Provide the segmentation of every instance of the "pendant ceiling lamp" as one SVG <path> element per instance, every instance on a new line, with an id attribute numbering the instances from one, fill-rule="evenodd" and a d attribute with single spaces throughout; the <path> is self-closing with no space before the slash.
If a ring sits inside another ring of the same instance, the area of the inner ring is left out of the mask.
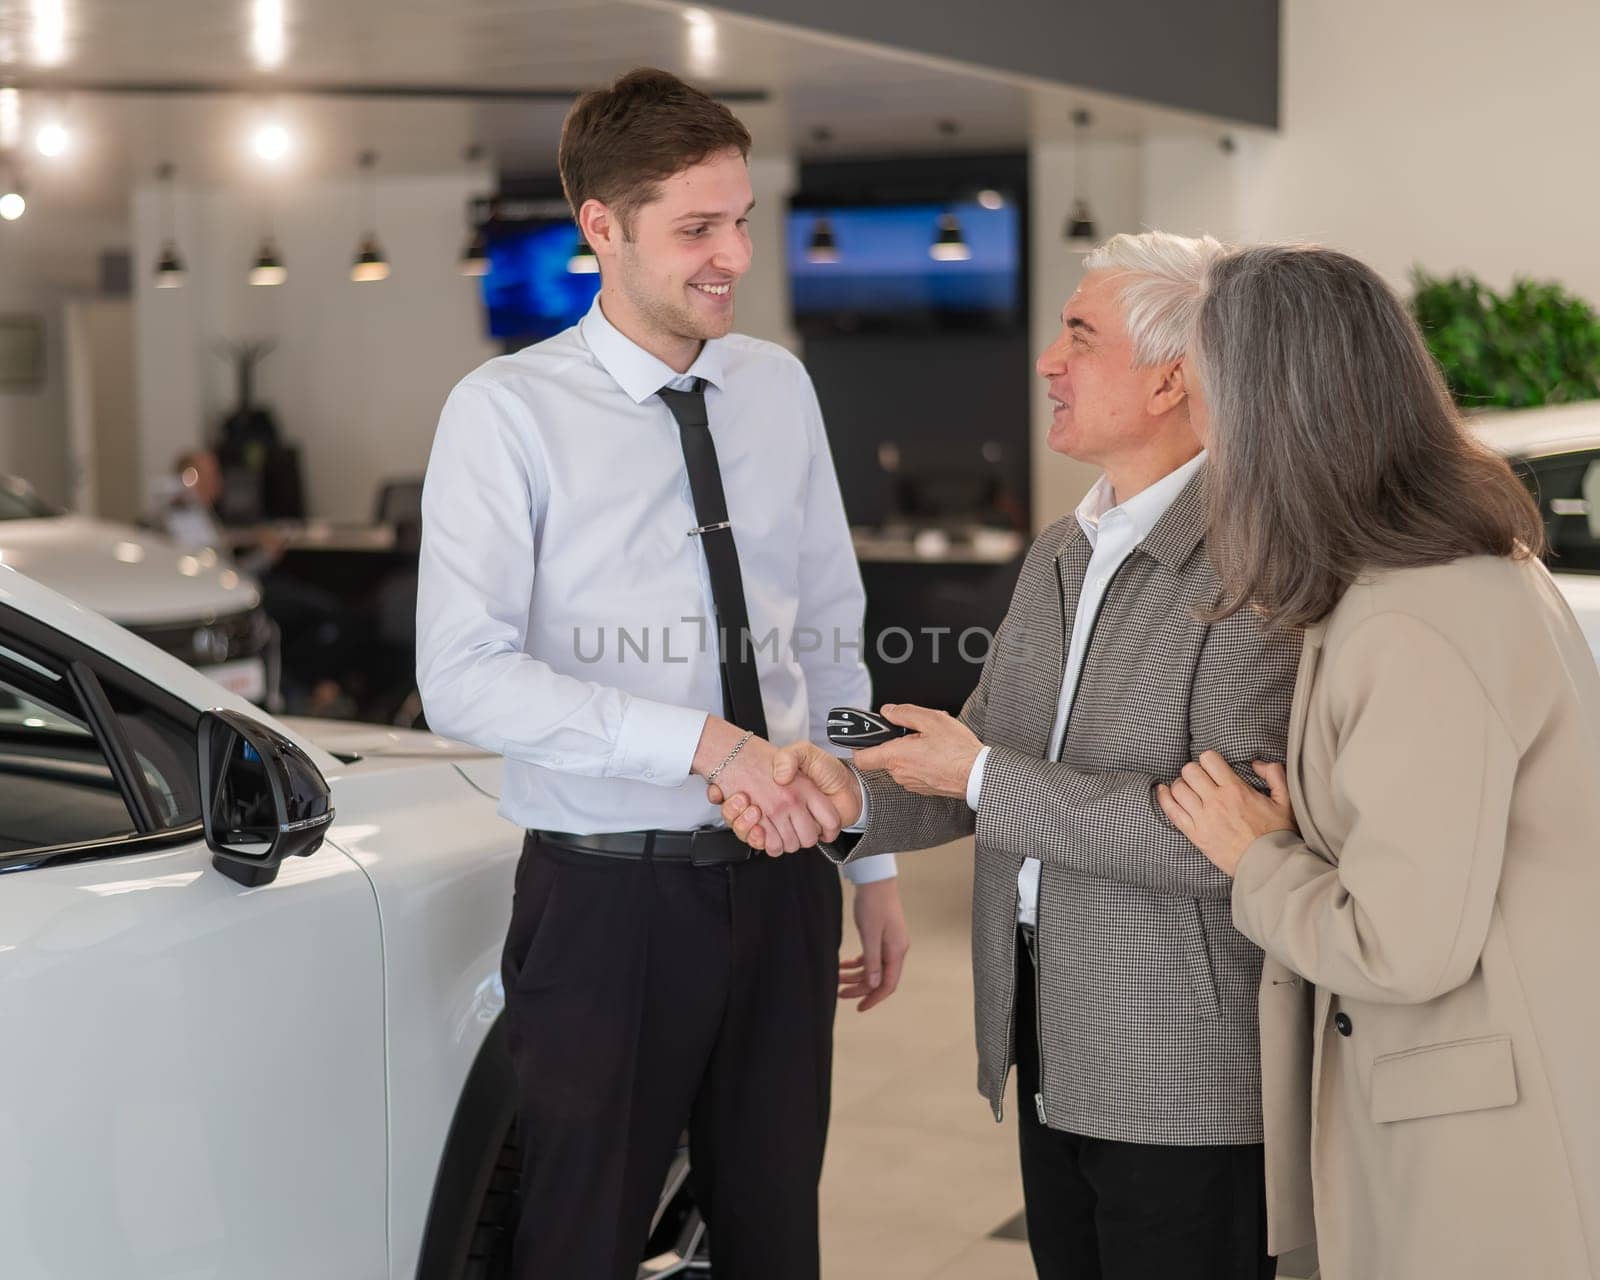
<path id="1" fill-rule="evenodd" d="M 248 276 L 248 283 L 254 286 L 276 286 L 286 282 L 287 272 L 282 257 L 270 234 L 263 238 L 255 260 Z"/>
<path id="2" fill-rule="evenodd" d="M 806 251 L 806 261 L 815 264 L 833 264 L 840 261 L 840 254 L 831 221 L 825 216 L 818 216 L 815 220 Z"/>
<path id="3" fill-rule="evenodd" d="M 939 216 L 936 235 L 929 249 L 930 257 L 938 261 L 952 262 L 969 260 L 972 256 L 971 248 L 965 239 L 958 219 L 953 212 L 947 211 Z"/>
<path id="4" fill-rule="evenodd" d="M 1073 181 L 1074 197 L 1071 210 L 1064 229 L 1064 237 L 1075 246 L 1086 247 L 1097 239 L 1097 229 L 1090 210 L 1087 196 L 1088 184 L 1086 176 L 1080 173 L 1080 165 L 1086 171 L 1087 167 L 1084 163 L 1084 141 L 1087 128 L 1093 122 L 1088 110 L 1074 110 L 1072 118 L 1074 129 L 1073 164 Z"/>
<path id="5" fill-rule="evenodd" d="M 186 265 L 177 247 L 173 201 L 173 185 L 175 178 L 175 167 L 170 163 L 162 163 L 156 171 L 160 194 L 163 243 L 154 272 L 154 287 L 161 289 L 181 288 L 186 282 Z"/>
<path id="6" fill-rule="evenodd" d="M 565 269 L 572 274 L 597 274 L 600 269 L 597 257 L 592 247 L 580 236 Z"/>
<path id="7" fill-rule="evenodd" d="M 350 281 L 358 283 L 381 282 L 390 276 L 390 264 L 380 245 L 376 232 L 376 200 L 374 170 L 378 156 L 371 150 L 365 150 L 357 158 L 367 231 L 360 241 L 350 272 Z"/>

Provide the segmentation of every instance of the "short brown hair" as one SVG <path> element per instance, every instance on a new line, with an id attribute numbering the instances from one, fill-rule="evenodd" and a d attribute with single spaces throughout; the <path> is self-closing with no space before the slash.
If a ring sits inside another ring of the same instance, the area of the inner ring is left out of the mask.
<path id="1" fill-rule="evenodd" d="M 1219 616 L 1253 606 L 1271 626 L 1298 627 L 1324 620 L 1352 583 L 1368 571 L 1438 564 L 1473 555 L 1528 557 L 1542 552 L 1546 538 L 1538 508 L 1506 462 L 1472 439 L 1406 306 L 1372 269 L 1344 253 L 1306 246 L 1265 246 L 1234 251 L 1211 263 L 1193 346 L 1210 412 L 1209 545 L 1224 586 Z"/>
<path id="2" fill-rule="evenodd" d="M 564 192 L 576 220 L 583 203 L 591 198 L 606 204 L 618 217 L 625 237 L 631 235 L 632 215 L 658 197 L 661 181 L 716 154 L 735 149 L 747 160 L 752 142 L 747 130 L 728 108 L 667 71 L 641 67 L 618 78 L 609 88 L 590 91 L 578 99 L 565 117 L 557 158 Z"/>

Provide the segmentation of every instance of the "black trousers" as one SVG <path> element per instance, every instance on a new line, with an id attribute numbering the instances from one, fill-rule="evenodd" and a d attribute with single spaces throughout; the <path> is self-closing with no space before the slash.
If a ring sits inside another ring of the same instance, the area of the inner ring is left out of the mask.
<path id="1" fill-rule="evenodd" d="M 546 845 L 530 837 L 524 842 L 503 966 L 524 1155 L 522 1211 L 514 1251 L 514 1275 L 527 1280 L 633 1280 L 673 1152 L 684 1129 L 690 1133 L 691 1187 L 709 1227 L 714 1272 L 722 1280 L 816 1280 L 819 1270 L 817 1193 L 828 1117 L 842 904 L 838 870 L 815 850 L 721 867 L 601 857 Z"/>
<path id="2" fill-rule="evenodd" d="M 1036 973 L 1025 940 L 1019 935 L 1015 1032 L 1021 1165 L 1029 1240 L 1037 1274 L 1046 1280 L 1272 1280 L 1277 1262 L 1267 1254 L 1263 1149 L 1262 1145 L 1166 1146 L 1111 1141 L 1049 1129 L 1039 1121 L 1034 1101 L 1039 1079 Z"/>

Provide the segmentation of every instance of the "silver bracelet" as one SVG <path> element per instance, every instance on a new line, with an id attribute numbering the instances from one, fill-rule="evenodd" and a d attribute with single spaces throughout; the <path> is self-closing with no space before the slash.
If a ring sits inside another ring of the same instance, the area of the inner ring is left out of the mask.
<path id="1" fill-rule="evenodd" d="M 735 758 L 753 735 L 753 731 L 746 731 L 726 757 L 707 777 L 708 786 L 716 783 L 718 776 Z"/>

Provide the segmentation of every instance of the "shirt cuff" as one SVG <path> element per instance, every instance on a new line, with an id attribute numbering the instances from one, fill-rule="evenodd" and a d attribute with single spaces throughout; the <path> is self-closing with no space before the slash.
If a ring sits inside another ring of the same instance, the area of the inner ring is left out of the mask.
<path id="1" fill-rule="evenodd" d="M 858 774 L 852 769 L 852 778 L 860 796 L 861 808 L 857 822 L 842 830 L 853 833 L 865 833 L 868 824 L 870 805 L 870 798 Z"/>
<path id="2" fill-rule="evenodd" d="M 977 755 L 969 775 L 966 790 L 966 802 L 969 808 L 976 812 L 980 802 L 985 765 L 990 751 L 989 746 L 984 746 Z"/>
<path id="3" fill-rule="evenodd" d="M 687 781 L 708 716 L 706 712 L 637 697 L 630 697 L 624 710 L 621 729 L 605 776 L 627 778 L 669 788 L 679 787 Z"/>
<path id="4" fill-rule="evenodd" d="M 845 877 L 857 886 L 865 885 L 897 876 L 897 866 L 895 855 L 891 853 L 862 858 L 858 861 L 847 863 L 841 869 Z"/>

